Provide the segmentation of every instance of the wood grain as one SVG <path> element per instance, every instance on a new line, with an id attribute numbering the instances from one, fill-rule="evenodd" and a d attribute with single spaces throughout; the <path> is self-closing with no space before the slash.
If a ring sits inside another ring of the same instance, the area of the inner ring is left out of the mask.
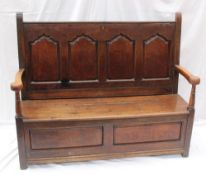
<path id="1" fill-rule="evenodd" d="M 169 77 L 169 69 L 170 61 L 169 46 L 169 42 L 163 37 L 159 35 L 155 35 L 148 39 L 144 42 L 144 49 L 143 66 L 144 72 L 143 77 L 144 79 L 149 78 L 165 78 Z"/>
<path id="2" fill-rule="evenodd" d="M 123 126 L 125 125 L 116 126 L 114 130 L 114 144 L 118 145 L 121 144 L 126 144 L 143 143 L 152 142 L 163 141 L 176 140 L 180 139 L 181 123 L 166 123 L 162 124 L 155 124 L 141 125 L 137 125 Z"/>
<path id="3" fill-rule="evenodd" d="M 72 127 L 68 128 L 59 128 L 58 130 L 53 128 L 48 129 L 34 129 L 30 130 L 31 148 L 34 149 L 42 149 L 61 148 L 82 147 L 89 146 L 99 146 L 103 144 L 102 139 L 103 135 L 102 131 L 102 127 L 76 127 L 70 128 Z"/>
<path id="4" fill-rule="evenodd" d="M 132 40 L 125 36 L 119 35 L 114 38 L 107 43 L 107 55 L 108 53 L 107 62 L 107 78 L 108 80 L 117 79 L 131 79 L 135 77 L 134 73 L 135 73 L 134 67 L 135 63 L 134 56 L 134 43 Z"/>
<path id="5" fill-rule="evenodd" d="M 42 36 L 31 43 L 30 48 L 31 46 L 31 76 L 32 74 L 31 81 L 43 82 L 46 81 L 58 81 L 60 77 L 60 68 L 59 49 L 58 42 L 55 41 L 51 38 L 47 36 L 44 35 Z"/>
<path id="6" fill-rule="evenodd" d="M 97 46 L 97 42 L 92 39 L 88 37 L 83 35 L 84 36 L 79 36 L 69 44 L 69 75 L 68 79 L 73 81 L 90 80 L 94 80 L 98 79 L 98 73 Z"/>
<path id="7" fill-rule="evenodd" d="M 161 95 L 159 96 L 125 97 L 107 98 L 99 98 L 77 99 L 48 100 L 36 100 L 22 101 L 21 105 L 22 115 L 24 121 L 39 121 L 62 120 L 86 120 L 109 119 L 132 118 L 152 116 L 169 115 L 187 114 L 187 103 L 178 95 Z"/>

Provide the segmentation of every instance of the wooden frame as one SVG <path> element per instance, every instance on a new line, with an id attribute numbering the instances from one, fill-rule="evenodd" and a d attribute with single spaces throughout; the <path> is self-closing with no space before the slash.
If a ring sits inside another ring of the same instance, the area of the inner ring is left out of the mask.
<path id="1" fill-rule="evenodd" d="M 137 23 L 125 22 L 120 23 L 116 22 L 64 23 L 43 23 L 23 22 L 22 14 L 17 14 L 17 23 L 19 54 L 19 70 L 16 75 L 16 79 L 11 85 L 11 89 L 15 92 L 17 133 L 20 164 L 21 169 L 25 169 L 29 164 L 102 159 L 142 155 L 181 154 L 186 157 L 189 153 L 189 148 L 194 116 L 195 95 L 196 85 L 200 84 L 200 79 L 193 75 L 179 64 L 181 21 L 181 13 L 176 13 L 176 22 L 149 22 Z M 185 102 L 177 93 L 178 81 L 178 74 L 183 75 L 192 86 L 189 102 Z"/>

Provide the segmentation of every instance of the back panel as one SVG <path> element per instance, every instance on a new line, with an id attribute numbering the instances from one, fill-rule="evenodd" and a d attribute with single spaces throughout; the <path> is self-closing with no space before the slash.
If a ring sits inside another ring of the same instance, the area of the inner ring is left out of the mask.
<path id="1" fill-rule="evenodd" d="M 90 97 L 144 95 L 165 94 L 176 93 L 178 75 L 173 72 L 174 64 L 178 64 L 179 56 L 177 45 L 180 37 L 180 23 L 177 27 L 177 21 L 170 22 L 97 22 L 40 23 L 24 22 L 18 18 L 17 22 L 18 32 L 20 62 L 20 66 L 25 68 L 23 99 L 30 99 L 67 98 Z"/>

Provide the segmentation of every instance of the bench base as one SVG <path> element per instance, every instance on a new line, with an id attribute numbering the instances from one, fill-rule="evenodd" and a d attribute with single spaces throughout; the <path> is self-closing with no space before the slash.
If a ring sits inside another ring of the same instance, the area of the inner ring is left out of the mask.
<path id="1" fill-rule="evenodd" d="M 182 154 L 184 156 L 188 156 L 188 147 L 187 140 L 190 139 L 191 133 L 189 132 L 192 128 L 189 128 L 192 116 L 188 114 L 182 115 L 173 115 L 148 117 L 143 117 L 122 119 L 81 121 L 55 121 L 33 122 L 26 122 L 21 118 L 17 117 L 17 128 L 21 169 L 25 169 L 30 164 L 53 163 L 83 161 L 101 159 L 120 158 L 147 155 L 178 154 Z"/>

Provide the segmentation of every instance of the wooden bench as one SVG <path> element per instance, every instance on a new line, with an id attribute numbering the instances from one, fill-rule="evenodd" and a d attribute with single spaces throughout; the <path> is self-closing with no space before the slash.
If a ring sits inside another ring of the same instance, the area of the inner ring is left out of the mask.
<path id="1" fill-rule="evenodd" d="M 195 87 L 201 80 L 190 73 L 179 65 L 181 14 L 177 13 L 175 21 L 161 22 L 60 22 L 23 22 L 22 14 L 17 14 L 18 43 L 19 51 L 19 68 L 15 82 L 11 84 L 11 89 L 15 91 L 16 103 L 16 121 L 20 166 L 23 170 L 30 164 L 73 161 L 81 161 L 97 159 L 103 159 L 143 155 L 177 154 L 188 155 L 194 115 Z M 179 73 L 185 77 L 192 86 L 189 103 L 185 102 L 177 93 Z"/>

